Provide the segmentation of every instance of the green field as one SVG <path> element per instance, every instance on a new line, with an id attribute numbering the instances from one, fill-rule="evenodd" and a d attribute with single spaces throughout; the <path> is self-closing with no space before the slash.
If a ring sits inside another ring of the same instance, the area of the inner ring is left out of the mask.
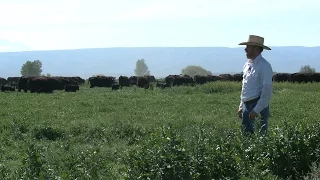
<path id="1" fill-rule="evenodd" d="M 236 115 L 241 87 L 240 83 L 215 82 L 195 87 L 176 87 L 169 89 L 158 89 L 148 90 L 132 87 L 113 91 L 109 88 L 96 88 L 80 87 L 80 91 L 73 93 L 67 93 L 63 91 L 56 91 L 52 94 L 34 94 L 20 92 L 0 93 L 1 139 L 1 146 L 0 179 L 38 178 L 43 179 L 145 179 L 219 179 L 227 177 L 231 179 L 272 179 L 292 176 L 293 179 L 302 179 L 298 176 L 306 176 L 313 164 L 320 156 L 320 84 L 300 84 L 278 83 L 274 84 L 274 93 L 271 103 L 271 116 L 269 122 L 269 136 L 260 138 L 258 134 L 253 137 L 242 137 L 240 127 L 241 122 Z M 318 172 L 314 169 L 313 176 Z"/>

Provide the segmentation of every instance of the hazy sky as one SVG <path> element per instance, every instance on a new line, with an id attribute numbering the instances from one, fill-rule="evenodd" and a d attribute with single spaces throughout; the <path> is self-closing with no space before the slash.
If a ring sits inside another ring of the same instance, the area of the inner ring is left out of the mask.
<path id="1" fill-rule="evenodd" d="M 86 0 L 0 0 L 0 45 L 2 49 L 13 50 L 21 50 L 26 49 L 21 43 L 34 50 L 63 49 L 135 46 L 217 46 L 237 47 L 239 41 L 246 41 L 250 33 L 265 37 L 265 44 L 272 46 L 292 45 L 297 46 L 320 46 L 320 1 L 312 0 L 217 0 Z M 11 46 L 5 43 L 5 41 L 9 41 Z"/>

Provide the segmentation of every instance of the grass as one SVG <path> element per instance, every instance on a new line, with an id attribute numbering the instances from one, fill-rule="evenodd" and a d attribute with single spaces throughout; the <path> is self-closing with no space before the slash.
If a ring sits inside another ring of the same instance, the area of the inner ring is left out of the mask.
<path id="1" fill-rule="evenodd" d="M 240 83 L 216 82 L 194 87 L 175 87 L 171 89 L 160 89 L 146 90 L 132 87 L 114 91 L 103 88 L 93 88 L 83 87 L 77 93 L 66 93 L 62 91 L 57 91 L 53 94 L 9 93 L 0 93 L 1 142 L 0 157 L 0 179 L 34 178 L 45 179 L 148 179 L 207 179 L 228 177 L 232 179 L 264 179 L 287 178 L 299 179 L 303 176 L 314 175 L 320 172 L 311 171 L 316 165 L 319 157 L 320 135 L 319 114 L 320 100 L 320 84 L 303 84 L 275 83 L 274 88 L 274 95 L 270 106 L 272 116 L 269 121 L 269 137 L 242 137 L 240 129 L 240 120 L 236 117 L 241 87 Z"/>

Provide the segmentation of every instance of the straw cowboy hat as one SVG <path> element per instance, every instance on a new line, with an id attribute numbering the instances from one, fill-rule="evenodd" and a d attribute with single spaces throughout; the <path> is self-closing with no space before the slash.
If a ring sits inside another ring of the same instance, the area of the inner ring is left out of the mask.
<path id="1" fill-rule="evenodd" d="M 262 47 L 267 50 L 271 50 L 271 48 L 268 48 L 270 47 L 264 45 L 264 38 L 259 36 L 253 35 L 249 35 L 249 38 L 247 42 L 242 42 L 238 44 L 241 45 L 251 45 L 258 46 Z"/>

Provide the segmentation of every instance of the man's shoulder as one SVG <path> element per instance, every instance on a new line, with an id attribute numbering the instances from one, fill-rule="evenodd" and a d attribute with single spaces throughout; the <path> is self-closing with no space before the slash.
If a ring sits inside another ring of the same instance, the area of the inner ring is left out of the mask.
<path id="1" fill-rule="evenodd" d="M 271 64 L 266 58 L 262 57 L 261 58 L 262 61 L 261 62 L 264 67 L 270 67 L 271 69 L 272 65 Z"/>

